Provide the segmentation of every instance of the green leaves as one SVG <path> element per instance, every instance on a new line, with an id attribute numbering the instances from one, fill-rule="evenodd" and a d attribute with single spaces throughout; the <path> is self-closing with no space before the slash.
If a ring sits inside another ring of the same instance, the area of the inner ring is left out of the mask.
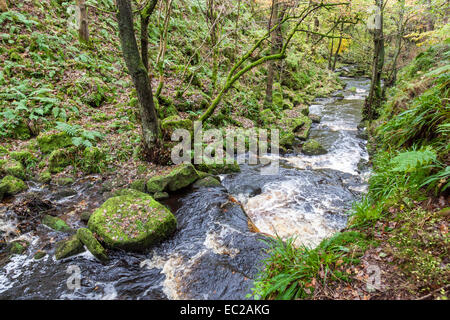
<path id="1" fill-rule="evenodd" d="M 412 172 L 419 169 L 431 164 L 436 161 L 437 156 L 435 151 L 430 148 L 432 147 L 427 147 L 418 151 L 409 151 L 400 153 L 395 157 L 391 161 L 392 171 L 403 172 Z"/>
<path id="2" fill-rule="evenodd" d="M 56 129 L 57 129 L 68 134 L 68 135 L 72 137 L 72 143 L 77 147 L 83 146 L 87 148 L 93 147 L 97 140 L 103 139 L 104 135 L 97 131 L 91 131 L 83 129 L 80 125 L 71 125 L 67 123 L 63 122 L 57 122 Z"/>

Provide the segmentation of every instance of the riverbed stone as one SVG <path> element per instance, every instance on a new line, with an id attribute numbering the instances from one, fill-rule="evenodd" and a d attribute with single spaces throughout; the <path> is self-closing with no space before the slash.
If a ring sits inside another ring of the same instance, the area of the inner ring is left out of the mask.
<path id="1" fill-rule="evenodd" d="M 234 163 L 226 163 L 226 162 L 225 158 L 222 163 L 218 163 L 212 162 L 215 160 L 209 160 L 205 158 L 204 157 L 201 164 L 196 164 L 195 166 L 198 170 L 214 175 L 222 174 L 226 174 L 240 172 L 240 168 L 239 164 L 235 161 L 232 162 Z"/>
<path id="2" fill-rule="evenodd" d="M 85 251 L 84 247 L 82 243 L 78 238 L 77 235 L 74 235 L 69 238 L 65 240 L 59 241 L 56 245 L 55 255 L 55 259 L 58 260 L 66 258 L 71 256 L 76 255 Z"/>
<path id="3" fill-rule="evenodd" d="M 133 195 L 127 195 L 109 198 L 106 202 L 91 215 L 88 224 L 88 228 L 93 232 L 98 235 L 101 240 L 107 247 L 135 251 L 141 251 L 150 247 L 154 244 L 170 236 L 176 230 L 176 218 L 167 208 L 155 200 L 149 195 L 143 193 L 139 196 Z"/>
<path id="4" fill-rule="evenodd" d="M 309 139 L 302 147 L 302 152 L 307 155 L 320 155 L 325 154 L 328 152 L 327 151 L 318 141 L 314 139 Z"/>
<path id="5" fill-rule="evenodd" d="M 166 192 L 156 192 L 155 194 L 154 192 L 153 198 L 156 200 L 160 200 L 167 199 L 169 198 L 169 194 Z"/>
<path id="6" fill-rule="evenodd" d="M 38 250 L 34 255 L 34 259 L 37 260 L 39 260 L 46 256 L 48 254 L 44 251 Z"/>
<path id="7" fill-rule="evenodd" d="M 105 249 L 103 247 L 90 230 L 86 228 L 81 228 L 77 230 L 77 237 L 96 258 L 103 262 L 107 262 L 109 259 Z"/>
<path id="8" fill-rule="evenodd" d="M 67 147 L 72 145 L 72 141 L 71 137 L 67 134 L 63 132 L 57 133 L 41 133 L 37 138 L 37 142 L 42 153 L 46 154 L 58 149 Z"/>
<path id="9" fill-rule="evenodd" d="M 19 241 L 21 240 L 10 243 L 9 249 L 9 253 L 12 254 L 17 254 L 21 255 L 22 254 L 27 250 L 29 243 L 25 241 Z"/>
<path id="10" fill-rule="evenodd" d="M 314 114 L 310 114 L 309 117 L 312 121 L 314 123 L 320 123 L 321 121 L 321 116 L 319 115 Z"/>
<path id="11" fill-rule="evenodd" d="M 193 185 L 194 188 L 198 188 L 209 187 L 209 188 L 214 187 L 220 187 L 222 186 L 219 180 L 211 176 L 207 176 L 209 177 L 206 177 L 196 181 Z"/>
<path id="12" fill-rule="evenodd" d="M 56 231 L 65 232 L 71 232 L 72 230 L 67 224 L 66 222 L 59 218 L 48 215 L 45 215 L 42 220 L 42 224 L 43 224 L 52 229 Z"/>
<path id="13" fill-rule="evenodd" d="M 161 123 L 161 128 L 169 135 L 170 135 L 177 129 L 184 129 L 190 131 L 191 131 L 193 127 L 193 122 L 189 119 L 183 119 L 179 116 L 177 115 L 173 115 L 162 120 Z"/>
<path id="14" fill-rule="evenodd" d="M 152 178 L 148 180 L 147 185 L 147 192 L 151 194 L 158 192 L 167 191 L 173 192 L 188 186 L 194 182 L 199 178 L 198 174 L 196 170 L 192 164 L 188 163 L 189 164 L 182 164 L 174 168 L 169 174 L 165 175 L 159 175 Z"/>

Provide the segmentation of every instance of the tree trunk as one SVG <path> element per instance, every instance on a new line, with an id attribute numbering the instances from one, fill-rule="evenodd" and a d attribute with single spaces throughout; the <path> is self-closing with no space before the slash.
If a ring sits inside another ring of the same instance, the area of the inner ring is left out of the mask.
<path id="1" fill-rule="evenodd" d="M 148 36 L 148 31 L 149 21 L 151 14 L 152 14 L 157 3 L 157 0 L 153 0 L 149 2 L 149 3 L 142 11 L 140 15 L 141 23 L 141 36 L 140 40 L 141 44 L 141 53 L 142 61 L 146 69 L 149 70 L 148 53 L 148 43 L 149 45 Z"/>
<path id="2" fill-rule="evenodd" d="M 376 114 L 377 109 L 381 104 L 382 97 L 381 78 L 383 68 L 384 64 L 384 45 L 383 22 L 383 0 L 376 0 L 376 4 L 379 9 L 380 15 L 380 26 L 373 30 L 374 44 L 374 55 L 373 59 L 372 70 L 371 85 L 368 97 L 365 104 L 365 117 L 369 120 L 373 120 Z"/>
<path id="3" fill-rule="evenodd" d="M 116 4 L 118 8 L 117 17 L 123 55 L 129 72 L 131 76 L 138 95 L 143 141 L 146 148 L 150 151 L 154 150 L 159 142 L 160 132 L 156 109 L 154 104 L 152 90 L 147 71 L 143 63 L 139 52 L 134 30 L 133 23 L 132 8 L 129 0 L 116 0 Z"/>
<path id="4" fill-rule="evenodd" d="M 331 69 L 333 72 L 336 68 L 337 59 L 339 54 L 342 42 L 344 25 L 344 22 L 341 22 L 341 26 L 340 35 L 337 48 L 335 53 L 334 58 L 333 64 Z"/>
<path id="5" fill-rule="evenodd" d="M 8 11 L 8 8 L 6 0 L 0 0 L 0 12 L 4 12 Z"/>
<path id="6" fill-rule="evenodd" d="M 87 9 L 87 8 L 84 0 L 77 0 L 77 7 L 78 5 L 80 11 L 80 15 L 79 34 L 80 41 L 84 42 L 85 43 L 89 43 L 88 18 Z"/>

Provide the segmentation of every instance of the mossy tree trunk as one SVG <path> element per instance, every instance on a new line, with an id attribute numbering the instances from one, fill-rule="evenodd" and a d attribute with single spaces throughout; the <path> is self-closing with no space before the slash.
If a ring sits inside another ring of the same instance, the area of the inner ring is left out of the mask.
<path id="1" fill-rule="evenodd" d="M 373 120 L 380 105 L 382 101 L 382 93 L 381 80 L 384 63 L 385 54 L 384 45 L 383 22 L 383 0 L 376 0 L 375 3 L 379 10 L 379 25 L 372 31 L 373 35 L 374 47 L 374 51 L 372 67 L 371 85 L 370 87 L 369 94 L 365 102 L 365 106 L 364 111 L 365 117 L 369 120 Z"/>
<path id="2" fill-rule="evenodd" d="M 77 5 L 80 11 L 80 15 L 79 30 L 78 29 L 79 34 L 79 38 L 81 42 L 88 44 L 89 42 L 88 18 L 88 14 L 87 7 L 85 3 L 85 0 L 77 0 Z"/>
<path id="3" fill-rule="evenodd" d="M 117 13 L 117 17 L 123 55 L 129 72 L 131 76 L 137 92 L 139 102 L 141 123 L 143 139 L 144 144 L 147 149 L 154 152 L 158 145 L 160 136 L 160 131 L 156 108 L 154 104 L 151 84 L 149 80 L 148 73 L 140 56 L 134 30 L 131 4 L 129 0 L 116 0 L 116 4 L 118 9 Z"/>
<path id="4" fill-rule="evenodd" d="M 148 43 L 149 45 L 148 37 L 149 39 L 148 30 L 150 18 L 156 6 L 158 0 L 152 0 L 148 2 L 148 3 L 140 13 L 141 33 L 140 41 L 141 43 L 141 53 L 142 61 L 146 69 L 149 70 L 148 49 Z"/>
<path id="5" fill-rule="evenodd" d="M 6 0 L 0 0 L 0 12 L 4 12 L 8 11 L 8 6 Z"/>

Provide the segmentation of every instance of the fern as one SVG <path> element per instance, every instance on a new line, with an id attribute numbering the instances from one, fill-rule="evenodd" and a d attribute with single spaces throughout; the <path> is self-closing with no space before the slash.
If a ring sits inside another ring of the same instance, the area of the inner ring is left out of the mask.
<path id="1" fill-rule="evenodd" d="M 436 161 L 437 156 L 434 150 L 428 147 L 418 151 L 409 151 L 400 153 L 396 157 L 391 160 L 392 171 L 403 172 L 411 172 L 423 167 L 431 164 Z"/>

